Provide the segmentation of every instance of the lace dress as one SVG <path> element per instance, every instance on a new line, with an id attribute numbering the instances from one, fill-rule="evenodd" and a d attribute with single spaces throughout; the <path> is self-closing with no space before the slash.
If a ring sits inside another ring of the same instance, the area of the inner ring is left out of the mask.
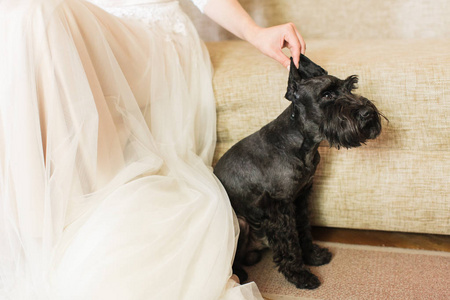
<path id="1" fill-rule="evenodd" d="M 255 285 L 236 286 L 229 280 L 238 231 L 236 220 L 224 189 L 214 176 L 210 167 L 215 144 L 215 106 L 211 82 L 211 67 L 207 51 L 187 17 L 174 1 L 128 1 L 30 0 L 2 0 L 0 7 L 0 299 L 221 299 L 261 299 Z M 201 10 L 206 1 L 198 1 Z"/>

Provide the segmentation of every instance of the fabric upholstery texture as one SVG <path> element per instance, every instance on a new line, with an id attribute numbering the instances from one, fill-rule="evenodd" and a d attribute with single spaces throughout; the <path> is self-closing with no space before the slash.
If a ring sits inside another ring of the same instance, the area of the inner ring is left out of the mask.
<path id="1" fill-rule="evenodd" d="M 450 118 L 450 2 L 445 0 L 395 0 L 391 1 L 357 0 L 328 1 L 324 0 L 240 0 L 243 5 L 261 26 L 268 26 L 290 21 L 296 24 L 307 43 L 307 56 L 323 67 L 332 75 L 342 78 L 355 74 L 361 78 L 357 92 L 372 100 L 390 122 L 383 121 L 383 131 L 379 138 L 360 148 L 336 150 L 324 142 L 320 148 L 322 159 L 316 174 L 312 200 L 313 224 L 323 226 L 427 233 L 450 234 Z M 283 98 L 286 91 L 288 72 L 282 66 L 261 54 L 247 43 L 230 39 L 234 38 L 191 7 L 183 0 L 182 5 L 197 25 L 198 30 L 207 43 L 215 71 L 214 80 L 218 119 L 218 138 L 215 161 L 235 143 L 275 118 L 290 103 Z"/>

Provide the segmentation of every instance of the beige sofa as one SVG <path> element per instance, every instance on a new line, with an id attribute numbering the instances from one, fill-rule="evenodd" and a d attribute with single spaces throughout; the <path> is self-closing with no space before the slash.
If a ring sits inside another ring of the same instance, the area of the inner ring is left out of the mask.
<path id="1" fill-rule="evenodd" d="M 330 149 L 325 142 L 320 147 L 322 161 L 316 174 L 312 205 L 313 211 L 313 224 L 322 226 L 412 232 L 450 234 L 450 3 L 446 0 L 427 1 L 395 0 L 388 1 L 370 0 L 242 0 L 243 5 L 261 25 L 266 26 L 292 21 L 298 26 L 307 43 L 307 55 L 331 74 L 342 78 L 357 73 L 360 79 L 358 92 L 373 100 L 388 119 L 379 138 L 360 148 L 347 150 Z M 218 138 L 216 160 L 233 144 L 275 118 L 290 103 L 284 99 L 288 73 L 282 66 L 261 54 L 243 41 L 229 40 L 233 38 L 183 0 L 182 4 L 191 16 L 207 44 L 215 70 L 214 85 L 217 103 L 218 125 Z"/>

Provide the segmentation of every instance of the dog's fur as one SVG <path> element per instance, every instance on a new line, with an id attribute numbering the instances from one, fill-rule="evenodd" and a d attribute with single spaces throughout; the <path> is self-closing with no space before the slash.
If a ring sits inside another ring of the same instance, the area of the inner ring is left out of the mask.
<path id="1" fill-rule="evenodd" d="M 310 229 L 307 198 L 311 190 L 313 177 L 320 159 L 318 148 L 320 142 L 327 140 L 330 146 L 350 148 L 359 146 L 367 140 L 376 138 L 381 130 L 380 114 L 375 106 L 368 99 L 352 93 L 358 80 L 356 76 L 351 76 L 344 80 L 328 75 L 326 71 L 302 55 L 299 69 L 291 62 L 286 98 L 292 103 L 279 117 L 232 147 L 218 162 L 214 171 L 225 187 L 238 218 L 241 231 L 233 269 L 243 282 L 248 278 L 242 266 L 255 264 L 260 260 L 262 249 L 269 247 L 273 250 L 273 258 L 280 272 L 291 282 L 299 288 L 314 289 L 320 285 L 320 281 L 305 265 L 319 266 L 328 263 L 332 256 L 328 250 L 313 244 Z"/>

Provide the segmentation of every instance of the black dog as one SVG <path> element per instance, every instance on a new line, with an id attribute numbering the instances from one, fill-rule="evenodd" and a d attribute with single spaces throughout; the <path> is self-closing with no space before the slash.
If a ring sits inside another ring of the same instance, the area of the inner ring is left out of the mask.
<path id="1" fill-rule="evenodd" d="M 358 80 L 356 76 L 351 76 L 344 80 L 328 75 L 326 71 L 302 55 L 299 69 L 291 62 L 286 98 L 292 103 L 279 117 L 256 132 L 236 144 L 218 161 L 214 172 L 224 185 L 238 218 L 241 231 L 233 269 L 243 282 L 248 278 L 242 266 L 256 264 L 261 258 L 261 250 L 270 247 L 273 251 L 273 259 L 282 274 L 299 288 L 314 289 L 320 285 L 320 281 L 305 265 L 317 266 L 329 263 L 332 255 L 328 250 L 312 243 L 308 211 L 307 198 L 312 186 L 312 180 L 320 159 L 318 151 L 319 143 L 325 139 L 331 146 L 348 148 L 361 146 L 366 140 L 376 138 L 381 131 L 381 115 L 377 109 L 368 99 L 352 93 Z"/>

